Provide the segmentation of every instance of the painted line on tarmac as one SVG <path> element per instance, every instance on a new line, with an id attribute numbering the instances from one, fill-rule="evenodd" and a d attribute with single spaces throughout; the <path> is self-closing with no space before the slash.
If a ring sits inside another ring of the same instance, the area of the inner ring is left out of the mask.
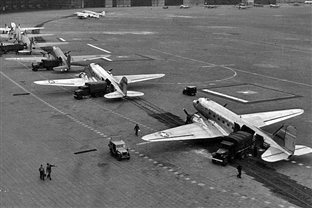
<path id="1" fill-rule="evenodd" d="M 96 130 L 80 121 L 59 109 L 42 99 L 37 96 L 19 84 L 12 79 L 4 73 L 1 70 L 0 73 L 1 74 L 17 86 L 23 90 L 28 93 L 35 98 L 43 103 L 56 111 L 61 114 L 64 115 L 69 118 L 76 123 L 85 127 L 89 129 L 95 133 L 101 135 L 101 136 L 106 138 L 108 136 Z"/>
<path id="2" fill-rule="evenodd" d="M 250 102 L 248 100 L 244 100 L 239 98 L 228 95 L 214 91 L 206 89 L 203 89 L 202 91 L 210 93 L 216 95 L 228 98 L 234 100 L 245 103 L 246 103 Z"/>
<path id="3" fill-rule="evenodd" d="M 66 40 L 62 38 L 57 38 L 58 40 L 62 42 L 66 42 Z"/>
<path id="4" fill-rule="evenodd" d="M 103 49 L 99 47 L 95 46 L 91 44 L 86 44 L 89 46 L 97 49 L 103 51 L 107 53 L 112 53 L 110 51 Z"/>
<path id="5" fill-rule="evenodd" d="M 283 79 L 270 76 L 260 74 L 247 71 L 236 69 L 234 69 L 224 65 L 215 65 L 216 66 L 230 70 L 235 73 L 232 77 L 227 78 L 219 80 L 215 80 L 215 82 L 218 82 L 228 80 L 234 78 L 237 74 L 236 70 L 237 71 L 244 73 L 253 75 L 263 77 L 269 79 L 271 79 L 283 82 L 291 83 L 303 86 L 312 87 L 312 85 L 299 82 Z M 208 64 L 213 66 L 214 64 L 198 60 L 185 57 L 177 55 L 162 51 L 156 50 L 158 49 L 152 49 L 151 47 L 151 50 L 161 53 L 173 56 L 180 58 L 189 60 L 201 63 L 202 63 Z"/>

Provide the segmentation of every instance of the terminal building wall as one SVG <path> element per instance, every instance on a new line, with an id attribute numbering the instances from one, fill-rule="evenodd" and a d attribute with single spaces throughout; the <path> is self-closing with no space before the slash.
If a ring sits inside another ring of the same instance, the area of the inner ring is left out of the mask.
<path id="1" fill-rule="evenodd" d="M 182 4 L 186 4 L 191 6 L 196 5 L 233 5 L 237 4 L 241 2 L 246 2 L 246 0 L 0 0 L 0 12 L 11 12 L 22 11 L 39 10 L 58 9 L 81 8 L 111 7 L 151 6 L 178 6 Z M 297 2 L 302 2 L 305 0 L 254 0 L 254 3 L 267 4 Z"/>

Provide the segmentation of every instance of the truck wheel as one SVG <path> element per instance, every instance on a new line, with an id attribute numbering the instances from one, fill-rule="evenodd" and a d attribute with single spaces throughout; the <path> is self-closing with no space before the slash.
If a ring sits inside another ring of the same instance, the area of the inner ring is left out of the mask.
<path id="1" fill-rule="evenodd" d="M 74 95 L 74 98 L 78 100 L 79 100 L 83 99 L 82 95 Z"/>
<path id="2" fill-rule="evenodd" d="M 110 153 L 112 157 L 114 155 L 112 151 L 110 149 Z"/>
<path id="3" fill-rule="evenodd" d="M 211 163 L 216 164 L 216 161 L 214 160 L 211 161 L 213 162 Z"/>
<path id="4" fill-rule="evenodd" d="M 120 161 L 122 159 L 120 154 L 117 155 L 117 160 Z"/>
<path id="5" fill-rule="evenodd" d="M 222 165 L 225 166 L 228 164 L 228 159 L 226 157 L 223 161 Z"/>
<path id="6" fill-rule="evenodd" d="M 34 71 L 38 71 L 38 68 L 37 67 L 33 67 L 32 70 Z"/>

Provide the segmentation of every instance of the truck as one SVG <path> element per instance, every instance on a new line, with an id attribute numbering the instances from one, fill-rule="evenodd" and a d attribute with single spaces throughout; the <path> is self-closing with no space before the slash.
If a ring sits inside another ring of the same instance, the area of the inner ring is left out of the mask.
<path id="1" fill-rule="evenodd" d="M 124 141 L 120 139 L 114 139 L 110 138 L 109 140 L 109 144 L 108 145 L 110 150 L 110 154 L 116 158 L 119 161 L 123 159 L 130 159 L 130 155 L 129 150 L 126 146 Z"/>
<path id="2" fill-rule="evenodd" d="M 55 60 L 48 60 L 42 59 L 41 62 L 37 62 L 36 64 L 32 64 L 32 70 L 34 71 L 38 71 L 38 69 L 42 68 L 46 68 L 48 70 L 53 70 L 54 67 L 60 66 L 61 61 L 57 59 Z"/>
<path id="3" fill-rule="evenodd" d="M 21 43 L 15 44 L 5 44 L 1 43 L 0 46 L 0 51 L 5 54 L 10 51 L 12 51 L 16 52 L 17 55 L 19 51 L 22 50 L 26 49 L 26 45 L 24 44 L 19 44 Z"/>
<path id="4" fill-rule="evenodd" d="M 197 87 L 195 86 L 188 86 L 184 88 L 182 92 L 184 95 L 195 96 L 197 92 Z"/>
<path id="5" fill-rule="evenodd" d="M 85 83 L 85 85 L 78 88 L 74 93 L 74 98 L 78 100 L 80 100 L 84 98 L 95 97 L 103 97 L 106 93 L 110 92 L 111 89 L 110 85 L 106 84 L 108 83 L 104 81 L 102 82 L 97 82 Z"/>
<path id="6" fill-rule="evenodd" d="M 212 163 L 216 164 L 220 163 L 224 166 L 225 166 L 236 158 L 244 158 L 249 151 L 250 151 L 254 144 L 253 134 L 245 131 L 236 131 L 238 132 L 234 132 L 227 136 L 223 138 L 219 148 L 216 152 L 212 153 Z"/>

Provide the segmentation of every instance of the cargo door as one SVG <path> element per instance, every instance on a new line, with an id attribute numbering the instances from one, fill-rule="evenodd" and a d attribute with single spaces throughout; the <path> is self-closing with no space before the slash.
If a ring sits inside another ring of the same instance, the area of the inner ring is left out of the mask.
<path id="1" fill-rule="evenodd" d="M 165 0 L 165 6 L 179 6 L 183 4 L 183 0 Z"/>

